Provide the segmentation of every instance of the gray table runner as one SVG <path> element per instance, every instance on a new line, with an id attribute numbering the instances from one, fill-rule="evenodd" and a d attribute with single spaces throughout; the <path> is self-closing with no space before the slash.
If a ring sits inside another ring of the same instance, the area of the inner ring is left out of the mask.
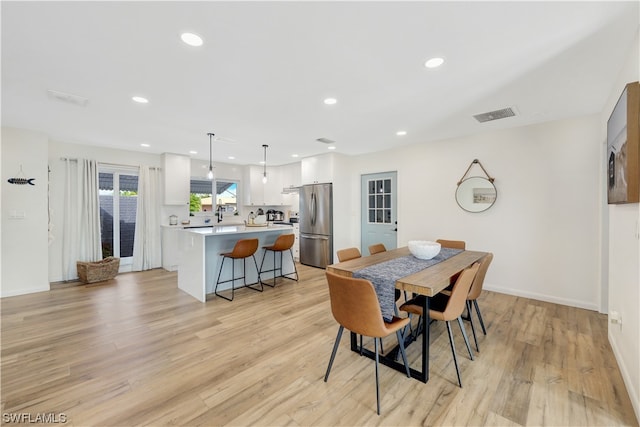
<path id="1" fill-rule="evenodd" d="M 363 269 L 353 272 L 352 277 L 357 278 L 363 278 L 372 282 L 376 291 L 384 320 L 390 322 L 394 316 L 395 296 L 395 283 L 398 279 L 418 272 L 422 270 L 445 260 L 463 251 L 459 249 L 442 248 L 439 254 L 433 258 L 428 260 L 422 260 L 410 255 L 397 258 L 367 267 Z"/>

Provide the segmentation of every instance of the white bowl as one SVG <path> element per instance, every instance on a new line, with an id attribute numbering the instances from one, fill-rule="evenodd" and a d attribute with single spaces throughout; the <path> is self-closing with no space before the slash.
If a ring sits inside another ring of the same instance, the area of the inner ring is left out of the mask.
<path id="1" fill-rule="evenodd" d="M 412 255 L 417 258 L 426 260 L 431 259 L 437 255 L 438 255 L 441 249 L 441 244 L 436 242 L 430 241 L 413 240 L 408 242 L 408 247 Z"/>

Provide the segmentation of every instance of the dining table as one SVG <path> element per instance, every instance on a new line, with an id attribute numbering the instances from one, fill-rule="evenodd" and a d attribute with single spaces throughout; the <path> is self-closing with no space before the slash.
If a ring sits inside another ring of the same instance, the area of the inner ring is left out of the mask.
<path id="1" fill-rule="evenodd" d="M 327 266 L 326 270 L 336 274 L 348 277 L 363 277 L 360 273 L 371 267 L 379 266 L 384 270 L 384 266 L 389 266 L 386 276 L 392 278 L 391 285 L 397 289 L 419 295 L 424 295 L 422 323 L 423 338 L 422 343 L 421 371 L 410 368 L 411 377 L 426 383 L 429 379 L 429 310 L 430 298 L 434 296 L 449 286 L 452 278 L 484 257 L 488 252 L 462 250 L 458 250 L 449 254 L 445 259 L 427 263 L 412 270 L 393 268 L 394 262 L 402 259 L 410 261 L 413 256 L 410 252 L 408 247 L 400 247 L 375 254 L 333 264 Z M 397 370 L 405 373 L 405 366 L 396 360 L 397 346 L 380 358 L 380 363 Z M 351 332 L 351 350 L 371 358 L 375 358 L 375 354 L 369 350 L 358 346 L 356 333 Z M 405 337 L 405 345 L 410 344 L 414 339 L 410 337 Z M 384 285 L 381 283 L 374 284 L 375 278 L 372 282 L 374 287 Z M 388 286 L 389 280 L 385 280 L 384 286 Z"/>

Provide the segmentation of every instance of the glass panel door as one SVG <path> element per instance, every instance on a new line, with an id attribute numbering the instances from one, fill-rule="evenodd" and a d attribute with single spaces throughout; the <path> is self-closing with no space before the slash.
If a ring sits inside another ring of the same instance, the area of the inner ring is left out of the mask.
<path id="1" fill-rule="evenodd" d="M 138 176 L 130 171 L 102 170 L 99 174 L 99 190 L 102 246 L 103 250 L 103 257 L 113 256 L 121 259 L 120 266 L 130 266 L 132 262 L 137 210 L 138 184 Z"/>

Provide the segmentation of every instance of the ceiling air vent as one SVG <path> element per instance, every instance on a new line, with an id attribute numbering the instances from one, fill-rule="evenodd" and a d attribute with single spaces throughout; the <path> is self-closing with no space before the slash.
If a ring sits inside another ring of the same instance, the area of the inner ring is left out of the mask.
<path id="1" fill-rule="evenodd" d="M 508 107 L 510 108 L 506 108 L 489 112 L 478 114 L 473 116 L 477 121 L 481 123 L 496 120 L 514 116 L 516 115 L 514 108 Z"/>
<path id="2" fill-rule="evenodd" d="M 326 144 L 333 144 L 336 142 L 327 138 L 322 137 L 322 138 L 315 139 L 319 142 Z"/>
<path id="3" fill-rule="evenodd" d="M 89 100 L 86 98 L 76 95 L 66 93 L 52 90 L 48 90 L 47 93 L 50 98 L 63 102 L 72 104 L 84 107 L 86 106 Z"/>

